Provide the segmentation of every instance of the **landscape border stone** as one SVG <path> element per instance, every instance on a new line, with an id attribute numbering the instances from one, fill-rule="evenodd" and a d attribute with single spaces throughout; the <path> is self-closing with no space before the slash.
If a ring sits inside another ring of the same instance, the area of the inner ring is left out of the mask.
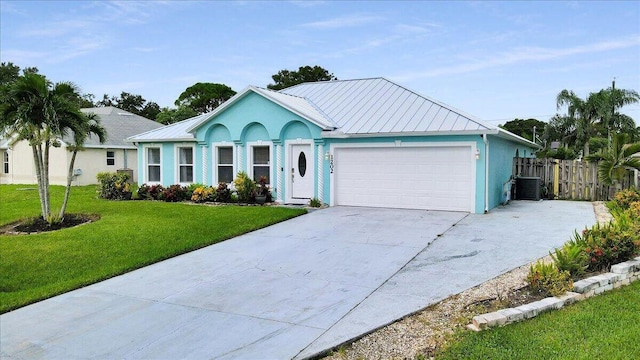
<path id="1" fill-rule="evenodd" d="M 478 315 L 473 318 L 471 324 L 467 325 L 467 328 L 474 331 L 479 331 L 535 317 L 544 312 L 561 308 L 565 306 L 622 286 L 627 285 L 640 278 L 640 256 L 628 261 L 611 266 L 611 272 L 601 274 L 578 281 L 574 283 L 573 292 L 568 292 L 559 297 L 550 297 L 514 308 L 508 308 L 489 313 Z"/>

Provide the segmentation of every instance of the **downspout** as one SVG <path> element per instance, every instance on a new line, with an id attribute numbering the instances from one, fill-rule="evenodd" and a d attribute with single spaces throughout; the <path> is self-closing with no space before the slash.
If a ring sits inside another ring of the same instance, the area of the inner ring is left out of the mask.
<path id="1" fill-rule="evenodd" d="M 485 154 L 485 169 L 484 204 L 484 214 L 488 213 L 488 206 L 489 178 L 489 153 L 488 138 L 486 133 L 485 132 L 482 136 L 483 138 Z"/>
<path id="2" fill-rule="evenodd" d="M 127 149 L 123 149 L 123 167 L 124 169 L 128 169 L 127 153 Z"/>

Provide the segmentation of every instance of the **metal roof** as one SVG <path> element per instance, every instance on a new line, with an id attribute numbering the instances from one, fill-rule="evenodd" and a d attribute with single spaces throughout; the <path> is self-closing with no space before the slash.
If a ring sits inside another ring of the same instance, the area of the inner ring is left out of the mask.
<path id="1" fill-rule="evenodd" d="M 176 123 L 170 124 L 160 128 L 143 133 L 125 139 L 130 142 L 147 141 L 172 141 L 176 140 L 193 141 L 195 140 L 194 134 L 186 131 L 195 125 L 212 116 L 213 112 L 208 112 Z"/>
<path id="2" fill-rule="evenodd" d="M 485 124 L 478 119 L 452 107 L 430 98 L 416 93 L 384 78 L 364 79 L 305 83 L 281 90 L 280 92 L 305 98 L 314 104 L 336 123 L 339 132 L 346 135 L 399 133 L 427 133 L 470 132 L 496 130 L 494 126 Z"/>
<path id="3" fill-rule="evenodd" d="M 86 140 L 84 146 L 88 148 L 134 148 L 130 142 L 126 142 L 125 139 L 133 135 L 159 128 L 163 126 L 159 123 L 129 112 L 113 107 L 98 107 L 94 108 L 85 108 L 80 110 L 85 113 L 93 113 L 97 115 L 101 125 L 106 129 L 107 137 L 105 144 L 100 144 L 97 136 L 92 136 Z M 64 136 L 63 141 L 67 143 L 72 143 L 71 136 Z"/>
<path id="4" fill-rule="evenodd" d="M 472 116 L 445 104 L 407 89 L 384 78 L 363 79 L 304 83 L 278 91 L 249 86 L 211 112 L 174 124 L 128 138 L 127 141 L 172 141 L 176 140 L 193 141 L 195 130 L 250 93 L 256 93 L 299 115 L 327 131 L 323 132 L 323 136 L 330 137 L 404 135 L 493 134 L 533 146 L 538 146 L 525 139 L 492 125 L 486 124 Z"/>

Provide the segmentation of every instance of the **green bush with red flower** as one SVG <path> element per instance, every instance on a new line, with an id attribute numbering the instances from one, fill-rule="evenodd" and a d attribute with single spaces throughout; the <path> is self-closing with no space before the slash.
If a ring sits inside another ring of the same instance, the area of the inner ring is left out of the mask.
<path id="1" fill-rule="evenodd" d="M 617 193 L 612 201 L 607 204 L 614 218 L 609 224 L 597 224 L 589 228 L 584 229 L 581 233 L 576 232 L 573 238 L 560 248 L 556 249 L 554 253 L 550 253 L 553 262 L 544 266 L 539 264 L 531 267 L 528 279 L 532 289 L 555 295 L 567 288 L 567 280 L 565 275 L 569 274 L 573 279 L 577 279 L 586 272 L 608 271 L 612 265 L 626 261 L 640 255 L 640 191 L 636 189 L 627 189 Z"/>

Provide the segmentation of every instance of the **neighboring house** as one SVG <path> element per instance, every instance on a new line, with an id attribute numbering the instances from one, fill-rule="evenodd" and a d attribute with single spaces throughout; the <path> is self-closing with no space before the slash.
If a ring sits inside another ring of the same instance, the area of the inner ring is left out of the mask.
<path id="1" fill-rule="evenodd" d="M 306 83 L 278 91 L 249 86 L 237 94 L 212 112 L 128 138 L 138 146 L 139 183 L 180 184 L 230 182 L 239 171 L 246 171 L 254 180 L 266 175 L 276 200 L 283 203 L 305 203 L 313 197 L 331 205 L 345 205 L 459 211 L 482 213 L 504 202 L 504 185 L 511 177 L 513 156 L 531 157 L 538 146 L 527 140 L 382 78 Z"/>
<path id="2" fill-rule="evenodd" d="M 126 138 L 139 133 L 159 128 L 162 124 L 114 107 L 100 107 L 94 108 L 80 109 L 86 113 L 94 113 L 99 117 L 101 125 L 106 129 L 107 139 L 104 144 L 100 144 L 96 136 L 89 137 L 85 143 L 85 150 L 78 152 L 74 166 L 73 185 L 85 185 L 97 183 L 96 176 L 99 172 L 107 172 L 126 171 L 133 175 L 133 181 L 137 181 L 137 148 L 129 142 L 125 142 Z M 32 150 L 27 141 L 15 141 L 15 137 L 0 138 L 0 156 L 3 161 L 0 173 L 0 184 L 33 184 L 37 183 Z M 72 153 L 67 150 L 67 144 L 72 142 L 72 137 L 66 137 L 60 140 L 61 147 L 52 147 L 50 151 L 49 179 L 51 184 L 66 185 L 68 169 Z"/>

